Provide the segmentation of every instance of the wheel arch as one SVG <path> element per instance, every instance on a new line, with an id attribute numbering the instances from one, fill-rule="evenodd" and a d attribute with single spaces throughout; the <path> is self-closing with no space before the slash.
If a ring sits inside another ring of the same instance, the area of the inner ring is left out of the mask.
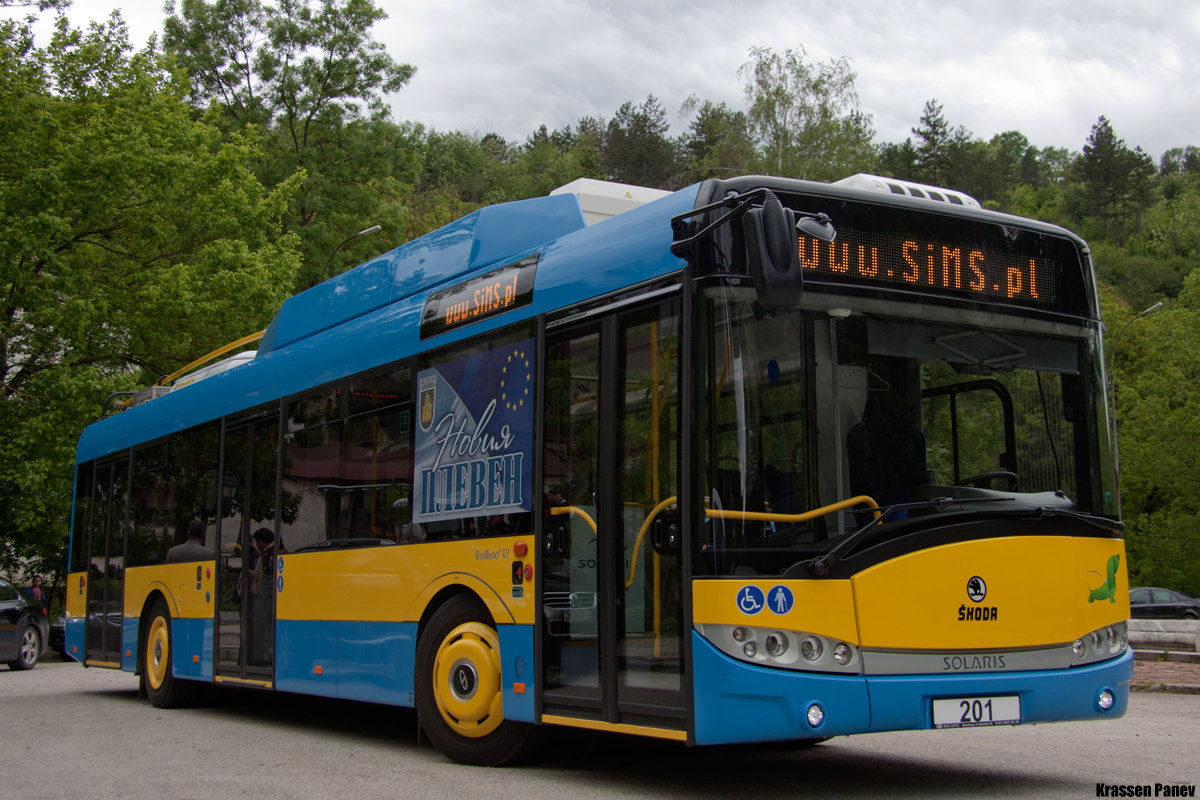
<path id="1" fill-rule="evenodd" d="M 429 621 L 438 610 L 453 598 L 463 596 L 473 598 L 486 610 L 491 620 L 491 625 L 495 627 L 495 614 L 481 595 L 471 588 L 460 583 L 455 583 L 439 588 L 426 603 L 419 620 L 416 641 L 419 642 L 424 634 Z"/>
<path id="2" fill-rule="evenodd" d="M 451 573 L 440 577 L 428 585 L 417 597 L 410 608 L 407 619 L 419 619 L 417 638 L 418 642 L 428 621 L 436 611 L 453 597 L 464 594 L 472 595 L 487 610 L 494 628 L 498 624 L 509 624 L 515 621 L 513 616 L 496 591 L 491 586 L 474 576 L 462 573 Z"/>

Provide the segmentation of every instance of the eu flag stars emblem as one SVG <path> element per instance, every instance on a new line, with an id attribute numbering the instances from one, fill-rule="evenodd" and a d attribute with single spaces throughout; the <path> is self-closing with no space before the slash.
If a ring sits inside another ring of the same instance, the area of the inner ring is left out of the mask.
<path id="1" fill-rule="evenodd" d="M 533 369 L 527 354 L 523 348 L 517 346 L 507 357 L 501 371 L 500 386 L 500 401 L 506 410 L 513 411 L 526 407 L 532 400 L 530 393 Z"/>

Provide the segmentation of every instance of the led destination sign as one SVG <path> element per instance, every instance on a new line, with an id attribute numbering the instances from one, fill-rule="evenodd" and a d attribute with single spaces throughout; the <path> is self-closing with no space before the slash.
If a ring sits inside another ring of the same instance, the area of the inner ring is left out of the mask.
<path id="1" fill-rule="evenodd" d="M 1030 306 L 1053 307 L 1057 306 L 1059 263 L 1040 252 L 1006 252 L 984 246 L 966 246 L 887 234 L 869 233 L 839 226 L 835 242 L 824 243 L 803 235 L 798 237 L 800 263 L 806 280 L 826 280 L 906 288 L 927 293 L 944 293 L 962 297 L 974 297 L 987 302 L 1008 302 Z"/>
<path id="2" fill-rule="evenodd" d="M 436 335 L 522 307 L 532 302 L 535 275 L 539 256 L 535 255 L 434 293 L 427 298 L 421 320 L 420 335 L 422 339 Z"/>

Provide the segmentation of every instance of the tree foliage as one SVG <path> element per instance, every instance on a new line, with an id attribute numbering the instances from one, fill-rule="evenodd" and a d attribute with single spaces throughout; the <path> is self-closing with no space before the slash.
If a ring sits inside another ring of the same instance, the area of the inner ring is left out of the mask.
<path id="1" fill-rule="evenodd" d="M 761 151 L 764 172 L 787 177 L 820 180 L 836 179 L 865 168 L 873 157 L 871 117 L 860 111 L 854 83 L 857 77 L 846 58 L 832 59 L 826 64 L 806 62 L 806 50 L 801 46 L 780 54 L 764 47 L 751 47 L 749 61 L 741 67 L 738 75 L 744 79 L 750 129 Z"/>
<path id="2" fill-rule="evenodd" d="M 286 218 L 286 229 L 299 237 L 303 262 L 295 288 L 303 289 L 315 283 L 328 256 L 343 238 L 374 223 L 384 226 L 384 239 L 399 240 L 404 223 L 402 200 L 416 176 L 420 127 L 391 122 L 383 97 L 402 88 L 416 72 L 413 66 L 395 61 L 371 34 L 372 27 L 387 15 L 370 0 L 280 0 L 273 5 L 256 0 L 182 0 L 177 15 L 172 2 L 164 26 L 164 45 L 190 77 L 190 101 L 198 107 L 215 107 L 231 132 L 252 124 L 263 133 L 263 157 L 257 175 L 267 186 L 278 186 L 300 174 L 304 176 Z"/>
<path id="3" fill-rule="evenodd" d="M 7 145 L 0 153 L 0 374 L 3 380 L 0 425 L 8 434 L 0 445 L 0 510 L 7 524 L 0 546 L 0 565 L 11 568 L 16 558 L 48 559 L 63 543 L 70 504 L 73 446 L 82 428 L 96 416 L 108 391 L 148 383 L 220 344 L 266 323 L 288 293 L 298 264 L 293 237 L 281 235 L 279 221 L 296 187 L 295 179 L 266 191 L 250 169 L 260 150 L 250 132 L 227 136 L 209 119 L 198 119 L 184 100 L 186 88 L 154 47 L 131 53 L 124 24 L 116 14 L 108 23 L 76 31 L 61 17 L 48 48 L 37 47 L 28 23 L 0 23 L 0 130 Z"/>

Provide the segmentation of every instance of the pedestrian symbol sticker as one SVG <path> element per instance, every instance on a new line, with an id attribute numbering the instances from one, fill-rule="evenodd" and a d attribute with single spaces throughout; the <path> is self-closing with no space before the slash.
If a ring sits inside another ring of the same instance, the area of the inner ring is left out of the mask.
<path id="1" fill-rule="evenodd" d="M 739 590 L 737 598 L 737 604 L 740 611 L 745 614 L 750 615 L 755 615 L 762 611 L 765 604 L 765 597 L 763 592 L 759 587 L 751 585 L 746 585 Z"/>
<path id="2" fill-rule="evenodd" d="M 284 585 L 283 575 L 279 575 L 277 579 L 277 593 L 282 593 Z"/>
<path id="3" fill-rule="evenodd" d="M 792 591 L 788 587 L 781 585 L 776 585 L 769 590 L 768 595 L 768 603 L 772 612 L 778 615 L 783 615 L 788 613 L 794 607 L 794 596 Z"/>

